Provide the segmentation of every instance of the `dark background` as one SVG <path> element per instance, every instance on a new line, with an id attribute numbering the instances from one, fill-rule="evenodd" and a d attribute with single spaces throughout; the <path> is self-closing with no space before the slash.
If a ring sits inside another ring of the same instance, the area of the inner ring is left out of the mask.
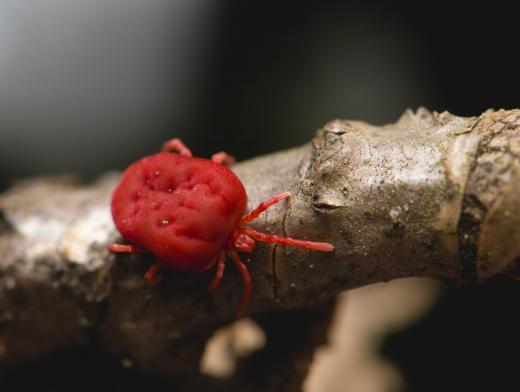
<path id="1" fill-rule="evenodd" d="M 130 0 L 61 2 L 0 0 L 0 190 L 16 179 L 45 173 L 79 173 L 87 182 L 109 169 L 121 169 L 141 156 L 155 152 L 166 138 L 181 137 L 196 155 L 206 156 L 225 148 L 240 160 L 304 143 L 312 137 L 314 130 L 333 118 L 353 118 L 379 124 L 395 121 L 406 108 L 424 107 L 466 116 L 477 115 L 488 108 L 511 108 L 520 107 L 519 48 L 520 29 L 517 12 L 497 2 L 460 6 L 455 3 L 393 1 L 384 6 L 369 2 L 254 1 L 166 0 L 134 1 Z M 413 329 L 389 338 L 384 352 L 400 365 L 413 391 L 436 390 L 504 390 L 519 364 L 520 283 L 500 281 L 450 292 L 425 321 Z M 70 359 L 46 363 L 47 369 L 73 363 Z"/>

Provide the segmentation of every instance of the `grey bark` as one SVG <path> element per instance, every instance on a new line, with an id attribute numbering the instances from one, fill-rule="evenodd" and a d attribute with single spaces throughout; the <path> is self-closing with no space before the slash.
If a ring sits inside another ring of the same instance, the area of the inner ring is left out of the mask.
<path id="1" fill-rule="evenodd" d="M 255 289 L 249 312 L 254 315 L 273 310 L 316 306 L 343 290 L 402 277 L 424 276 L 455 284 L 481 281 L 499 273 L 515 275 L 520 248 L 520 161 L 520 110 L 487 111 L 478 117 L 464 118 L 420 109 L 415 113 L 407 111 L 397 123 L 380 127 L 357 121 L 337 120 L 322 127 L 310 144 L 242 162 L 232 168 L 246 185 L 250 208 L 275 194 L 289 190 L 294 197 L 263 214 L 253 226 L 265 232 L 334 243 L 335 252 L 328 254 L 260 243 L 252 255 L 243 255 L 251 272 Z M 66 179 L 33 179 L 22 182 L 0 197 L 0 363 L 12 363 L 74 344 L 87 344 L 94 332 L 109 349 L 129 357 L 141 368 L 164 373 L 194 372 L 207 337 L 215 328 L 232 320 L 242 285 L 238 274 L 229 263 L 221 287 L 213 294 L 204 290 L 213 272 L 190 274 L 167 270 L 161 283 L 152 289 L 144 285 L 143 274 L 153 259 L 150 255 L 114 256 L 105 249 L 108 244 L 121 240 L 112 223 L 109 208 L 109 197 L 119 175 L 110 173 L 95 183 L 83 186 Z"/>

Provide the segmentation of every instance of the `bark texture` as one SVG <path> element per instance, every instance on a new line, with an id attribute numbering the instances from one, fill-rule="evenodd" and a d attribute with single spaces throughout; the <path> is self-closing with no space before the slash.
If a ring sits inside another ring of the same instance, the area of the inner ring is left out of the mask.
<path id="1" fill-rule="evenodd" d="M 246 161 L 232 167 L 248 191 L 250 209 L 274 194 L 289 190 L 294 197 L 263 214 L 253 226 L 265 232 L 334 243 L 335 252 L 327 254 L 259 243 L 254 253 L 245 256 L 255 284 L 249 313 L 259 316 L 267 311 L 316 306 L 327 302 L 338 292 L 371 283 L 412 276 L 432 277 L 452 284 L 481 281 L 499 273 L 515 275 L 520 248 L 520 110 L 487 111 L 478 117 L 464 118 L 421 110 L 405 112 L 397 123 L 380 127 L 349 120 L 334 120 L 319 130 L 310 144 Z M 0 198 L 0 363 L 11 363 L 75 344 L 85 344 L 95 339 L 132 360 L 137 366 L 154 372 L 179 374 L 196 372 L 205 341 L 215 328 L 230 321 L 242 288 L 239 275 L 229 263 L 222 286 L 213 294 L 205 291 L 213 272 L 193 274 L 165 271 L 163 281 L 155 288 L 147 288 L 142 275 L 153 260 L 150 255 L 113 256 L 105 246 L 120 239 L 112 223 L 109 208 L 109 197 L 119 175 L 110 173 L 95 183 L 83 187 L 66 178 L 29 180 L 19 183 Z"/>

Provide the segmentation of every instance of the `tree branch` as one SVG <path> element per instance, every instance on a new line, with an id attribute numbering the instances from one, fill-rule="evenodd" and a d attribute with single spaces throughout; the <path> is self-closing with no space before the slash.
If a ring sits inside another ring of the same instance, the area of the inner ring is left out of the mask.
<path id="1" fill-rule="evenodd" d="M 325 125 L 308 145 L 239 163 L 232 167 L 247 188 L 250 208 L 275 194 L 290 190 L 294 197 L 260 217 L 253 227 L 262 231 L 335 244 L 335 252 L 328 254 L 260 243 L 247 261 L 253 278 L 254 290 L 250 311 L 252 315 L 271 310 L 313 306 L 346 289 L 402 277 L 425 276 L 456 284 L 483 280 L 499 273 L 515 274 L 520 248 L 520 110 L 484 112 L 480 117 L 465 118 L 419 109 L 416 114 L 408 110 L 396 124 L 379 127 L 356 121 L 337 120 Z M 116 256 L 109 254 L 105 246 L 118 239 L 109 211 L 109 199 L 118 175 L 108 175 L 92 185 L 80 186 L 64 179 L 34 179 L 22 182 L 0 197 L 0 363 L 11 363 L 73 344 L 84 344 L 96 337 L 113 350 L 124 353 L 142 368 L 165 373 L 193 372 L 207 337 L 216 327 L 230 321 L 241 290 L 241 281 L 235 269 L 228 267 L 221 287 L 213 294 L 204 290 L 213 273 L 186 274 L 168 270 L 159 286 L 150 289 L 144 284 L 143 274 L 153 258 L 148 255 Z"/>

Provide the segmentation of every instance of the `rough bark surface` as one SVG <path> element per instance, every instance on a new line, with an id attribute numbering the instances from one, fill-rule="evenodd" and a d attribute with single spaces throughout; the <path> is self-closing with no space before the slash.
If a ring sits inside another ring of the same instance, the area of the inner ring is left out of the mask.
<path id="1" fill-rule="evenodd" d="M 314 306 L 333 297 L 337 292 L 371 283 L 409 276 L 431 277 L 454 284 L 484 280 L 498 273 L 515 274 L 520 245 L 520 110 L 487 111 L 478 117 L 464 118 L 420 109 L 415 113 L 407 111 L 396 124 L 377 127 L 359 121 L 335 120 L 320 129 L 310 144 L 239 163 L 232 167 L 247 188 L 250 208 L 277 193 L 289 190 L 294 196 L 286 203 L 270 209 L 253 226 L 262 231 L 335 244 L 335 252 L 327 254 L 286 247 L 258 244 L 254 253 L 245 257 L 253 278 L 254 290 L 250 313 L 256 316 L 266 311 Z M 120 239 L 113 225 L 109 210 L 109 197 L 118 177 L 115 173 L 85 187 L 66 179 L 34 179 L 19 183 L 0 198 L 0 363 L 11 363 L 75 344 L 85 344 L 96 338 L 111 349 L 132 359 L 140 368 L 163 373 L 195 372 L 206 339 L 217 327 L 230 321 L 242 288 L 239 274 L 229 264 L 221 288 L 211 294 L 204 290 L 213 272 L 193 274 L 165 271 L 163 281 L 153 289 L 146 286 L 142 276 L 153 258 L 148 255 L 117 256 L 110 254 L 105 246 Z"/>

